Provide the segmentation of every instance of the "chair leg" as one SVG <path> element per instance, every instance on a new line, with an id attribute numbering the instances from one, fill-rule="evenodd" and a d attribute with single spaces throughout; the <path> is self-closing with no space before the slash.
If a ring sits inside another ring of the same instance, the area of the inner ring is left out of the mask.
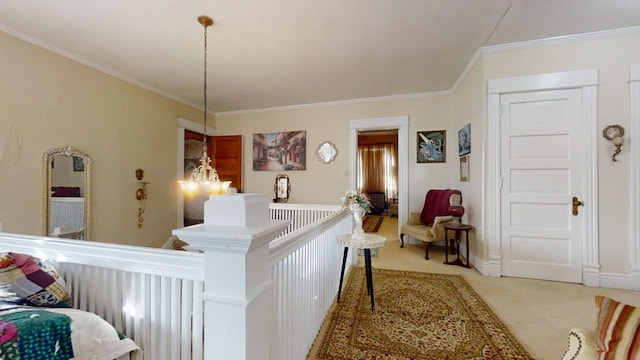
<path id="1" fill-rule="evenodd" d="M 430 242 L 426 242 L 424 243 L 425 245 L 425 260 L 429 260 L 429 251 L 431 243 Z"/>
<path id="2" fill-rule="evenodd" d="M 400 235 L 401 242 L 401 246 L 399 247 L 403 248 L 404 246 L 404 238 L 403 240 L 404 235 L 402 232 Z"/>

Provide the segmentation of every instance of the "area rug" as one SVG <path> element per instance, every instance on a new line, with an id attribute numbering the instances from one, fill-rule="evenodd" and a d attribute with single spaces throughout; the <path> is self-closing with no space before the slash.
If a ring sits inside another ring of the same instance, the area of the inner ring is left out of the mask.
<path id="1" fill-rule="evenodd" d="M 363 220 L 363 225 L 362 225 L 364 232 L 374 233 L 378 231 L 383 221 L 384 217 L 382 216 L 376 216 L 366 215 Z"/>
<path id="2" fill-rule="evenodd" d="M 352 267 L 339 303 L 334 304 L 325 321 L 325 330 L 316 341 L 321 343 L 315 355 L 308 359 L 378 359 L 393 360 L 402 359 L 425 360 L 468 359 L 533 359 L 520 343 L 480 297 L 460 275 L 449 275 L 377 269 L 373 268 L 373 277 L 375 301 L 375 312 L 371 312 L 365 281 L 365 270 L 361 267 Z"/>

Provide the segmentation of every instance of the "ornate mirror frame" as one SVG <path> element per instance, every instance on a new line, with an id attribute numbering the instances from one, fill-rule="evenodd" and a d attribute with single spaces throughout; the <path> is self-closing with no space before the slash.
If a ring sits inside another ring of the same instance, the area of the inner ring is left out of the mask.
<path id="1" fill-rule="evenodd" d="M 335 160 L 336 155 L 337 157 L 338 151 L 336 147 L 335 144 L 329 141 L 324 141 L 323 143 L 319 144 L 316 153 L 319 161 L 327 164 Z"/>
<path id="2" fill-rule="evenodd" d="M 278 174 L 275 181 L 274 188 L 275 195 L 274 202 L 287 202 L 291 191 L 291 186 L 288 175 L 282 174 Z"/>
<path id="3" fill-rule="evenodd" d="M 62 156 L 80 158 L 82 161 L 82 165 L 84 173 L 84 222 L 84 239 L 90 239 L 91 209 L 91 171 L 92 159 L 85 153 L 69 145 L 65 147 L 53 148 L 46 151 L 43 156 L 43 172 L 44 176 L 43 187 L 43 234 L 46 236 L 51 236 L 49 229 L 51 224 L 50 212 L 52 207 L 51 202 L 52 172 L 52 160 L 57 156 Z"/>

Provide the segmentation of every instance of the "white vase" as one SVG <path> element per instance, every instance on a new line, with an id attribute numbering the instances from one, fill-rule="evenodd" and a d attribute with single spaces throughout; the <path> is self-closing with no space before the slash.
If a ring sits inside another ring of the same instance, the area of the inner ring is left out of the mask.
<path id="1" fill-rule="evenodd" d="M 350 209 L 354 218 L 354 228 L 351 239 L 365 239 L 365 235 L 364 231 L 362 227 L 363 223 L 363 219 L 365 212 L 363 208 L 358 204 L 351 204 Z"/>

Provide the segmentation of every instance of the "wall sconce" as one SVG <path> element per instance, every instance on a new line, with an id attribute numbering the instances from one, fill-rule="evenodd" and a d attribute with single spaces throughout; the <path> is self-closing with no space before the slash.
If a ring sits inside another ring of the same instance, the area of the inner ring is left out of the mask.
<path id="1" fill-rule="evenodd" d="M 145 201 L 148 196 L 147 186 L 150 182 L 143 182 L 141 181 L 144 175 L 144 171 L 140 168 L 135 171 L 136 180 L 138 180 L 138 184 L 139 188 L 136 191 L 136 199 L 140 202 L 140 206 L 138 210 L 138 227 L 141 228 L 144 220 L 143 215 L 145 211 Z"/>
<path id="2" fill-rule="evenodd" d="M 621 151 L 621 147 L 624 142 L 624 128 L 618 125 L 611 125 L 606 127 L 603 131 L 603 137 L 612 142 L 615 147 L 614 155 L 612 155 L 612 159 L 615 163 L 617 161 L 616 157 Z"/>

